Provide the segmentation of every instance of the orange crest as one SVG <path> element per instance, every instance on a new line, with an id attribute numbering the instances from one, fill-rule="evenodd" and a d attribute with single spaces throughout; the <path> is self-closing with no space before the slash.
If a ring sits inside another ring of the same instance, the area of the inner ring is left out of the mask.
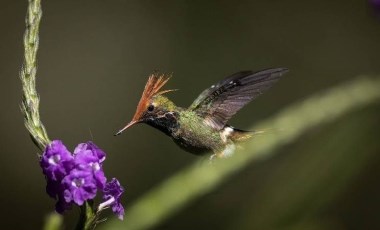
<path id="1" fill-rule="evenodd" d="M 175 90 L 164 90 L 160 91 L 160 90 L 167 82 L 170 79 L 171 75 L 167 76 L 163 74 L 159 75 L 158 73 L 154 73 L 150 75 L 148 80 L 146 84 L 142 95 L 136 110 L 136 112 L 132 119 L 125 127 L 118 131 L 115 135 L 120 135 L 123 131 L 137 123 L 139 123 L 142 115 L 147 110 L 150 101 L 154 96 L 163 94 Z"/>
<path id="2" fill-rule="evenodd" d="M 149 76 L 149 78 L 146 84 L 140 100 L 135 114 L 132 120 L 137 121 L 146 110 L 149 105 L 149 102 L 154 96 L 163 94 L 175 90 L 164 90 L 160 91 L 160 90 L 168 81 L 171 77 L 171 75 L 167 76 L 163 74 L 159 74 L 155 72 Z"/>

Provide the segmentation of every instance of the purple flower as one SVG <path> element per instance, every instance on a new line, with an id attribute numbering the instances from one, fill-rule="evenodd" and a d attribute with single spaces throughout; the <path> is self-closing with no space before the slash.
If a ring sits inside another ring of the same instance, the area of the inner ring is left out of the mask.
<path id="1" fill-rule="evenodd" d="M 88 143 L 82 143 L 77 146 L 74 151 L 74 155 L 75 155 L 81 152 L 85 152 L 89 155 L 93 155 L 93 156 L 97 157 L 99 163 L 102 163 L 105 159 L 105 152 L 103 151 L 91 141 L 86 142 Z"/>
<path id="2" fill-rule="evenodd" d="M 64 188 L 63 194 L 64 200 L 68 203 L 73 202 L 80 206 L 87 200 L 92 199 L 96 196 L 97 189 L 96 182 L 94 179 L 93 174 L 91 170 L 82 170 L 74 169 L 62 180 L 62 184 Z"/>
<path id="3" fill-rule="evenodd" d="M 71 170 L 73 166 L 73 158 L 72 154 L 68 151 L 61 141 L 57 140 L 54 140 L 47 146 L 44 152 L 40 161 L 41 166 L 44 174 L 48 180 L 59 181 L 67 174 L 67 172 Z"/>
<path id="4" fill-rule="evenodd" d="M 103 194 L 104 192 L 103 198 L 104 202 L 103 203 L 99 205 L 99 209 L 102 209 L 107 206 L 111 206 L 112 210 L 118 217 L 118 218 L 122 220 L 124 215 L 124 209 L 121 203 L 121 196 L 124 191 L 123 187 L 120 185 L 119 181 L 115 178 L 114 177 L 111 181 L 106 184 L 103 190 Z"/>
<path id="5" fill-rule="evenodd" d="M 47 179 L 46 191 L 50 197 L 54 198 L 55 199 L 62 189 L 61 190 L 62 184 L 61 186 L 61 181 L 56 181 L 49 179 Z"/>
<path id="6" fill-rule="evenodd" d="M 58 213 L 63 214 L 65 210 L 71 209 L 73 202 L 66 202 L 64 196 L 63 198 L 63 194 L 60 194 L 57 202 L 55 206 L 55 209 Z"/>
<path id="7" fill-rule="evenodd" d="M 106 178 L 103 171 L 101 162 L 105 160 L 105 155 L 103 151 L 99 149 L 96 145 L 91 142 L 87 142 L 89 143 L 83 143 L 78 145 L 75 150 L 74 152 L 75 156 L 75 167 L 81 170 L 86 170 L 89 168 L 93 170 L 95 181 L 96 179 L 97 186 L 101 189 L 105 188 L 104 187 L 106 182 Z"/>
<path id="8" fill-rule="evenodd" d="M 119 182 L 114 178 L 108 183 L 102 168 L 102 164 L 106 158 L 104 152 L 92 142 L 82 143 L 75 148 L 73 156 L 60 140 L 53 140 L 46 148 L 41 158 L 40 163 L 47 182 L 46 191 L 48 195 L 57 200 L 56 207 L 56 211 L 62 214 L 65 210 L 70 209 L 73 204 L 82 205 L 87 201 L 95 198 L 98 188 L 104 191 L 103 199 L 106 201 L 99 205 L 99 210 L 104 208 L 110 206 L 119 219 L 123 219 L 124 213 L 124 209 L 120 202 L 121 195 L 124 191 Z"/>

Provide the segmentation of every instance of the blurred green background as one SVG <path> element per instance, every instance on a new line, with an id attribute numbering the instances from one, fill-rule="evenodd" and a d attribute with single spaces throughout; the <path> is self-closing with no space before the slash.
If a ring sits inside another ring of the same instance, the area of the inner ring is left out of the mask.
<path id="1" fill-rule="evenodd" d="M 160 132 L 145 125 L 136 126 L 117 138 L 112 135 L 132 117 L 148 75 L 154 70 L 174 74 L 167 87 L 181 90 L 168 95 L 179 105 L 186 106 L 204 89 L 227 75 L 242 70 L 257 70 L 270 67 L 288 67 L 291 71 L 275 87 L 246 107 L 229 122 L 238 128 L 246 128 L 258 121 L 272 115 L 294 102 L 360 75 L 380 74 L 380 22 L 366 1 L 329 1 L 305 2 L 285 0 L 259 1 L 87 1 L 62 1 L 42 1 L 43 11 L 38 59 L 37 87 L 41 97 L 41 116 L 51 139 L 62 139 L 71 150 L 80 142 L 93 140 L 108 153 L 104 168 L 108 177 L 117 177 L 127 189 L 123 201 L 126 207 L 166 178 L 199 158 L 181 150 Z M 272 158 L 254 163 L 228 180 L 224 184 L 160 224 L 154 229 L 380 229 L 379 213 L 380 199 L 379 193 L 380 159 L 380 104 L 378 103 L 349 114 L 333 124 L 316 128 L 296 142 L 283 148 Z M 15 229 L 41 229 L 45 217 L 54 207 L 54 201 L 45 194 L 45 182 L 37 161 L 37 148 L 33 145 L 23 124 L 23 118 L 19 108 L 21 100 L 21 84 L 18 76 L 23 54 L 22 40 L 27 1 L 5 1 L 0 10 L 0 59 L 1 137 L 0 198 L 2 222 L 0 226 Z M 79 212 L 75 209 L 65 215 L 65 229 L 72 229 Z M 127 209 L 124 221 L 129 221 Z"/>

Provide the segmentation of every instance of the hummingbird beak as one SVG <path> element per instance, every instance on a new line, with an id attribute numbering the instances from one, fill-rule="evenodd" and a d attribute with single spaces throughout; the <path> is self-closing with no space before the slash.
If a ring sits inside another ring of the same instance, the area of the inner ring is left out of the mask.
<path id="1" fill-rule="evenodd" d="M 138 120 L 132 120 L 132 121 L 128 123 L 125 127 L 120 130 L 115 134 L 113 135 L 116 136 L 117 136 L 121 134 L 122 132 L 135 124 L 141 122 Z"/>

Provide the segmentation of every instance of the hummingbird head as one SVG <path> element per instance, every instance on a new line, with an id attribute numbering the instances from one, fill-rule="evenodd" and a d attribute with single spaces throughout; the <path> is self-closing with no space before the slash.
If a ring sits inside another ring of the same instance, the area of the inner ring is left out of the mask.
<path id="1" fill-rule="evenodd" d="M 156 73 L 152 73 L 154 74 L 150 75 L 143 92 L 135 113 L 132 119 L 125 127 L 118 131 L 115 135 L 119 135 L 125 130 L 137 123 L 151 123 L 163 116 L 168 112 L 174 110 L 176 106 L 166 97 L 161 95 L 168 92 L 174 91 L 176 90 L 160 90 L 167 82 L 171 76 L 159 75 Z"/>

